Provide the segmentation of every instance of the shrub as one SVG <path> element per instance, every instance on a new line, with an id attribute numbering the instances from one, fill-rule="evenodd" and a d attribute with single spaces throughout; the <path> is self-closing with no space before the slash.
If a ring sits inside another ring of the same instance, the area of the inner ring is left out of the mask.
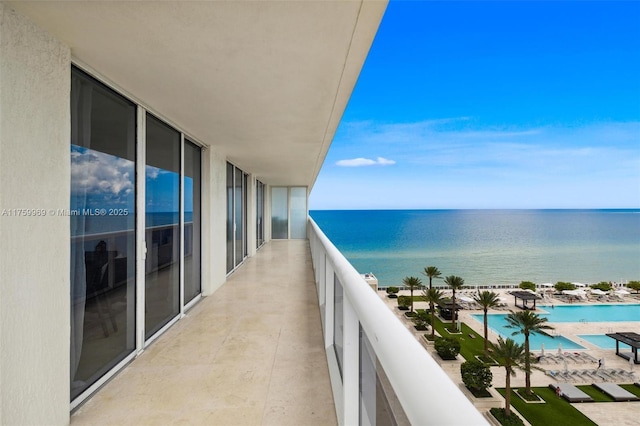
<path id="1" fill-rule="evenodd" d="M 508 426 L 525 426 L 521 418 L 512 412 L 510 416 L 506 417 L 504 408 L 491 408 L 490 412 L 500 423 L 501 425 Z"/>
<path id="2" fill-rule="evenodd" d="M 456 339 L 448 337 L 441 337 L 434 342 L 434 347 L 439 356 L 443 359 L 448 360 L 452 360 L 456 358 L 460 351 L 460 342 Z"/>
<path id="3" fill-rule="evenodd" d="M 597 284 L 590 285 L 590 288 L 594 289 L 598 289 L 604 291 L 608 291 L 612 290 L 612 286 L 607 282 L 604 282 L 604 281 Z"/>
<path id="4" fill-rule="evenodd" d="M 489 367 L 479 360 L 474 359 L 464 362 L 461 366 L 461 374 L 463 382 L 466 387 L 475 392 L 480 392 L 488 389 L 491 385 L 493 376 Z"/>
<path id="5" fill-rule="evenodd" d="M 629 281 L 627 285 L 627 288 L 634 290 L 639 293 L 640 289 L 640 281 Z"/>
<path id="6" fill-rule="evenodd" d="M 431 321 L 431 317 L 429 312 L 425 310 L 421 310 L 419 311 L 415 311 L 413 318 L 413 321 L 417 330 L 426 330 Z"/>
<path id="7" fill-rule="evenodd" d="M 523 289 L 524 290 L 531 290 L 535 291 L 536 287 L 536 284 L 532 282 L 528 281 L 523 281 L 519 284 L 519 288 Z"/>
<path id="8" fill-rule="evenodd" d="M 389 298 L 396 298 L 399 291 L 399 288 L 394 286 L 389 286 L 386 291 L 388 295 Z"/>
<path id="9" fill-rule="evenodd" d="M 566 282 L 557 282 L 554 287 L 555 287 L 556 291 L 561 292 L 564 290 L 575 290 L 576 288 L 576 286 L 574 284 Z"/>
<path id="10" fill-rule="evenodd" d="M 409 308 L 411 304 L 411 300 L 410 296 L 399 296 L 398 299 L 398 305 L 399 309 L 404 310 L 410 309 Z"/>

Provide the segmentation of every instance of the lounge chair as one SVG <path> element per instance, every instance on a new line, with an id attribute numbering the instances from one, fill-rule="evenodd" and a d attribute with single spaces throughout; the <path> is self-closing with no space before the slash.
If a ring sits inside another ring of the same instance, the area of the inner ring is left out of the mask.
<path id="1" fill-rule="evenodd" d="M 550 384 L 549 387 L 555 391 L 559 386 L 561 392 L 561 396 L 568 401 L 573 403 L 576 402 L 592 402 L 593 400 L 590 396 L 572 384 L 568 383 L 559 383 L 557 384 Z"/>
<path id="2" fill-rule="evenodd" d="M 640 398 L 616 384 L 614 383 L 594 383 L 593 386 L 594 386 L 612 398 L 616 401 L 635 401 L 640 400 Z"/>
<path id="3" fill-rule="evenodd" d="M 587 353 L 581 353 L 580 355 L 585 358 L 589 361 L 593 362 L 597 362 L 598 360 L 594 357 L 591 355 Z"/>

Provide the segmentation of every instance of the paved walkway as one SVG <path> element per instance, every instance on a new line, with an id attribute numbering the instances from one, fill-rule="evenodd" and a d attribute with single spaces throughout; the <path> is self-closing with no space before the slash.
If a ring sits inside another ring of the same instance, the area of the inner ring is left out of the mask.
<path id="1" fill-rule="evenodd" d="M 72 425 L 158 425 L 179 424 L 202 425 L 337 425 L 324 347 L 308 241 L 271 241 L 231 275 L 223 287 L 199 303 L 182 319 L 104 387 L 72 416 Z"/>

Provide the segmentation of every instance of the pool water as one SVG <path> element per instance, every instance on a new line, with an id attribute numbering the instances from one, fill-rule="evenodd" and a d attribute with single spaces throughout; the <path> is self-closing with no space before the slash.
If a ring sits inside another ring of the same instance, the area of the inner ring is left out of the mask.
<path id="1" fill-rule="evenodd" d="M 564 305 L 551 307 L 553 305 L 544 306 L 540 306 L 545 312 L 540 315 L 547 317 L 549 322 L 628 322 L 640 321 L 640 304 L 590 304 L 588 305 Z"/>
<path id="2" fill-rule="evenodd" d="M 541 349 L 543 343 L 545 350 L 553 350 L 558 348 L 561 343 L 563 349 L 585 349 L 584 347 L 563 336 L 547 336 L 537 334 L 529 336 L 530 350 L 535 351 Z M 504 338 L 510 338 L 520 344 L 524 344 L 524 335 L 521 334 L 511 335 L 516 330 L 506 327 L 507 323 L 505 319 L 506 314 L 489 314 L 487 317 L 489 327 L 495 332 L 499 334 Z M 484 320 L 482 314 L 474 314 L 471 316 L 482 324 Z M 552 334 L 554 330 L 549 330 Z"/>
<path id="3" fill-rule="evenodd" d="M 640 322 L 640 304 L 601 304 L 577 305 L 539 306 L 539 316 L 548 318 L 548 323 L 579 322 Z M 557 336 L 553 337 L 536 334 L 529 337 L 531 350 L 540 350 L 543 343 L 545 350 L 557 349 L 560 343 L 563 349 L 585 349 L 584 347 L 563 336 Z M 521 344 L 524 342 L 524 336 L 520 334 L 512 336 L 514 329 L 507 328 L 505 318 L 507 314 L 488 314 L 488 325 L 492 330 L 505 338 L 509 337 Z M 581 335 L 580 337 L 597 346 L 608 349 L 615 348 L 615 340 L 603 335 Z M 483 324 L 483 314 L 473 314 L 472 317 Z"/>
<path id="4" fill-rule="evenodd" d="M 616 341 L 612 338 L 605 335 L 593 334 L 587 335 L 576 335 L 594 345 L 604 349 L 616 349 Z M 625 350 L 629 350 L 631 347 L 623 343 L 620 343 L 620 349 Z"/>

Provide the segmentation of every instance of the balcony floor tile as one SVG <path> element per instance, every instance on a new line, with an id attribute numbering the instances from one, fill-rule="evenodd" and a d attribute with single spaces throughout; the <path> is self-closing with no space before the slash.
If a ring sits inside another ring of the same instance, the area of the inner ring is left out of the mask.
<path id="1" fill-rule="evenodd" d="M 170 425 L 337 425 L 324 347 L 308 242 L 294 240 L 269 242 L 228 278 L 226 284 L 211 296 L 205 298 L 188 312 L 186 317 L 177 323 L 71 416 L 71 425 Z"/>

